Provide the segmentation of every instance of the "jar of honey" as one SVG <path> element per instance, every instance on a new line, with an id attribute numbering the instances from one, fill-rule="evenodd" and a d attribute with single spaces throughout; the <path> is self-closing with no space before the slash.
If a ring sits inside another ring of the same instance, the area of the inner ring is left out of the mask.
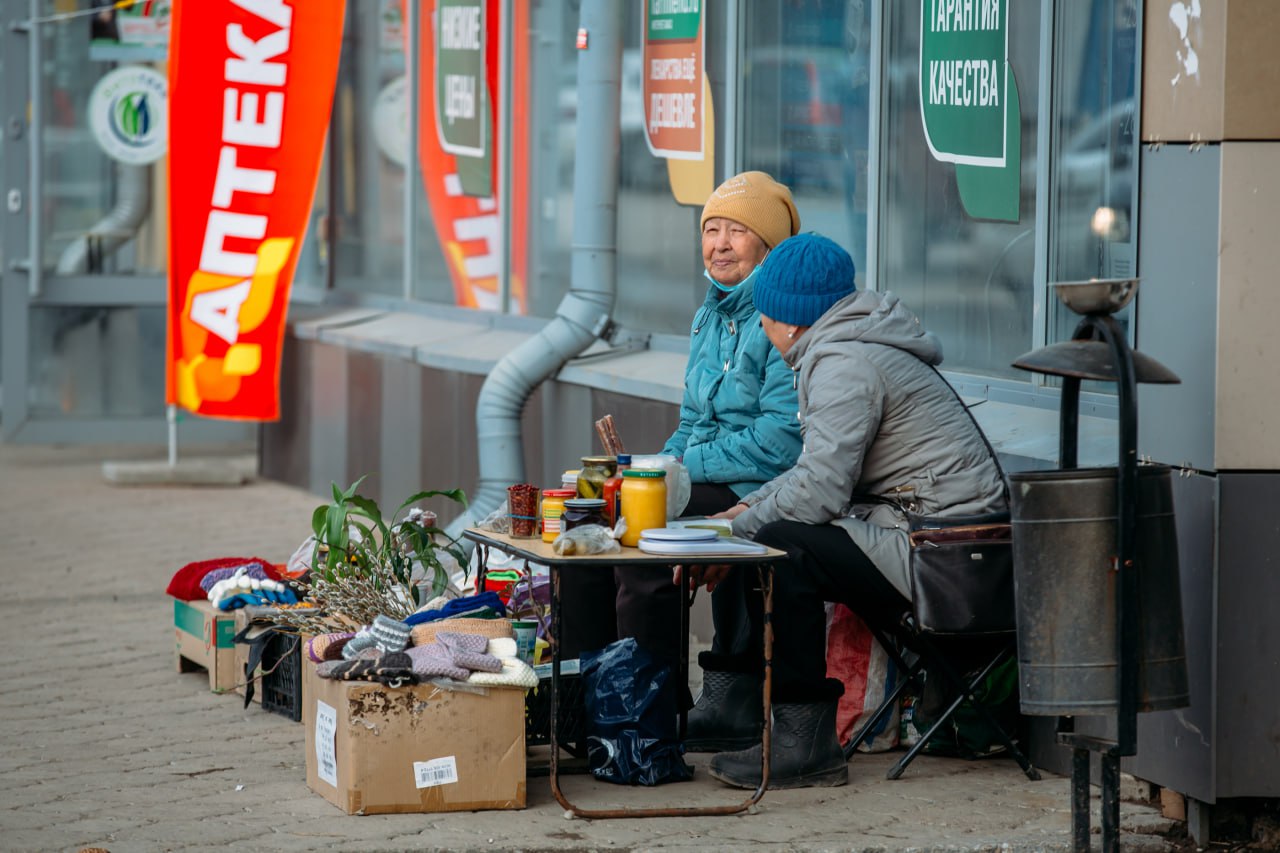
<path id="1" fill-rule="evenodd" d="M 631 468 L 623 471 L 623 480 L 620 490 L 622 517 L 626 519 L 627 528 L 621 537 L 621 544 L 633 547 L 637 545 L 645 529 L 666 527 L 666 471 L 659 469 L 639 469 Z"/>
<path id="2" fill-rule="evenodd" d="M 553 542 L 561 531 L 561 518 L 564 512 L 566 499 L 573 499 L 577 492 L 572 489 L 545 489 L 542 493 L 541 513 L 542 537 L 544 542 Z"/>

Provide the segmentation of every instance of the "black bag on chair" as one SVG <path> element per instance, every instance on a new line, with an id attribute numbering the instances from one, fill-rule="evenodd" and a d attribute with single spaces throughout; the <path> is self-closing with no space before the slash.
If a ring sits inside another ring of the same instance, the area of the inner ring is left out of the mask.
<path id="1" fill-rule="evenodd" d="M 910 556 L 909 571 L 912 593 L 913 612 L 918 629 L 935 634 L 967 634 L 1001 633 L 1013 630 L 1014 607 L 1012 533 L 1009 513 L 1005 512 L 987 515 L 940 519 L 908 514 L 910 529 Z"/>

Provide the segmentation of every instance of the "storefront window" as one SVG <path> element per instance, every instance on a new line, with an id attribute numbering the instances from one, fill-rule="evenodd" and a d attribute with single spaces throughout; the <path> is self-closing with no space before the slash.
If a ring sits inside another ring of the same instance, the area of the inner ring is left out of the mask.
<path id="1" fill-rule="evenodd" d="M 145 75 L 146 82 L 163 81 L 166 72 L 163 48 L 129 55 L 104 49 L 105 39 L 84 19 L 48 24 L 40 28 L 43 62 L 41 67 L 42 141 L 42 253 L 45 270 L 52 275 L 107 274 L 163 274 L 166 263 L 165 230 L 165 157 L 146 162 L 134 153 L 164 142 L 150 112 L 160 107 L 146 86 L 131 84 L 142 95 L 132 101 L 127 127 L 114 127 L 112 118 L 95 126 L 90 117 L 95 108 L 94 91 L 97 83 L 110 73 Z M 46 12 L 54 11 L 54 4 L 38 4 Z M 128 136 L 128 142 L 117 142 L 120 133 Z"/>
<path id="2" fill-rule="evenodd" d="M 955 165 L 935 159 L 930 152 L 922 125 L 920 64 L 921 3 L 897 3 L 885 5 L 888 24 L 884 69 L 885 95 L 881 150 L 884 202 L 880 216 L 879 274 L 873 285 L 879 290 L 895 292 L 942 341 L 946 368 L 988 376 L 1026 379 L 1026 374 L 1011 367 L 1011 361 L 1032 348 L 1036 166 L 1040 9 L 1038 2 L 1008 5 L 1008 57 L 1020 97 L 1020 197 L 1014 222 L 973 218 L 960 202 Z"/>
<path id="3" fill-rule="evenodd" d="M 743 21 L 741 155 L 741 168 L 763 170 L 791 188 L 801 216 L 803 230 L 817 231 L 837 241 L 854 255 L 860 287 L 866 280 L 868 101 L 870 34 L 870 3 L 862 0 L 760 0 L 747 6 Z"/>
<path id="4" fill-rule="evenodd" d="M 405 62 L 403 29 L 388 22 L 388 15 L 398 3 L 393 0 L 380 0 L 376 3 L 350 0 L 347 10 L 341 61 L 334 99 L 328 153 L 332 172 L 328 196 L 330 226 L 335 229 L 335 285 L 338 289 L 397 297 L 404 292 L 404 238 L 405 147 L 403 125 L 380 114 L 379 108 L 403 82 Z"/>
<path id="5" fill-rule="evenodd" d="M 643 137 L 641 4 L 633 4 L 625 16 L 620 95 L 618 224 L 617 231 L 617 296 L 613 317 L 620 325 L 652 332 L 684 334 L 706 290 L 699 253 L 698 222 L 701 206 L 682 206 L 673 199 L 665 160 L 652 156 Z M 577 134 L 577 56 L 574 40 L 579 20 L 579 3 L 535 3 L 532 16 L 535 46 L 530 115 L 530 314 L 550 317 L 569 285 L 573 205 L 573 173 Z M 723 36 L 717 33 L 719 5 L 707 9 L 706 61 L 717 118 L 723 109 L 723 88 L 718 73 L 723 61 Z"/>
<path id="6" fill-rule="evenodd" d="M 673 197 L 666 160 L 651 155 L 645 140 L 643 101 L 642 3 L 635 3 L 624 19 L 624 46 L 621 69 L 620 136 L 620 180 L 618 206 L 618 296 L 614 317 L 621 325 L 657 332 L 687 334 L 694 313 L 705 297 L 706 283 L 701 274 L 699 223 L 702 206 L 679 205 Z M 704 64 L 713 87 L 711 109 L 718 119 L 724 108 L 722 90 L 717 87 L 724 43 L 715 30 L 724 4 L 704 4 L 705 50 Z"/>
<path id="7" fill-rule="evenodd" d="M 30 417 L 37 419 L 143 418 L 158 417 L 164 413 L 166 316 L 163 307 L 123 307 L 79 306 L 71 307 L 33 307 L 28 314 L 29 362 L 32 366 L 27 392 Z"/>
<path id="8" fill-rule="evenodd" d="M 1091 0 L 1056 4 L 1051 199 L 1049 282 L 1070 281 L 1093 278 L 1128 278 L 1136 273 L 1136 168 L 1137 146 L 1135 105 L 1137 0 Z M 1050 303 L 1050 341 L 1068 339 L 1080 318 L 1052 298 Z"/>

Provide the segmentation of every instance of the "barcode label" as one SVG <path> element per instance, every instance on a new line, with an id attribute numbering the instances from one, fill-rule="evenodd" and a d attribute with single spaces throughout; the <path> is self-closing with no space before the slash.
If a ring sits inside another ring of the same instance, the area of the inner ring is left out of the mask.
<path id="1" fill-rule="evenodd" d="M 317 709 L 315 727 L 315 750 L 317 762 L 317 774 L 320 779 L 337 788 L 337 777 L 335 739 L 336 735 L 336 710 L 322 701 L 317 700 Z"/>
<path id="2" fill-rule="evenodd" d="M 459 782 L 456 760 L 454 755 L 423 762 L 414 762 L 413 766 L 416 785 L 418 789 Z"/>

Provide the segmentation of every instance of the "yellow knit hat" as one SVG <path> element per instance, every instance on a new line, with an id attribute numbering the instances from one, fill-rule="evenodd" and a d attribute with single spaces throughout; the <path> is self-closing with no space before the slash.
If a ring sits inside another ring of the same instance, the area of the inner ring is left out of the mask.
<path id="1" fill-rule="evenodd" d="M 789 189 L 764 172 L 748 171 L 727 179 L 711 194 L 704 207 L 700 222 L 701 229 L 709 218 L 721 217 L 738 222 L 746 226 L 764 241 L 772 249 L 785 239 L 798 233 L 800 228 L 800 218 Z"/>

